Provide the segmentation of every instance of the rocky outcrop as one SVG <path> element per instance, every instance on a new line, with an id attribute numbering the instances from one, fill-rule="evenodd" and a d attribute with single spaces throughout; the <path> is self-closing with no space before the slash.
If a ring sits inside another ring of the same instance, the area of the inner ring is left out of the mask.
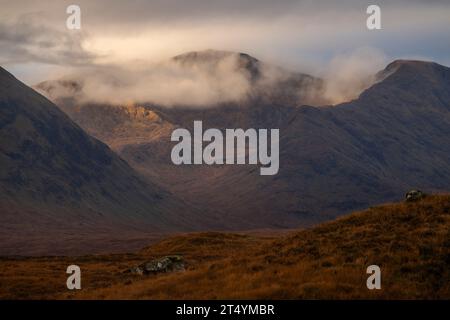
<path id="1" fill-rule="evenodd" d="M 425 195 L 422 191 L 418 190 L 412 190 L 408 192 L 407 191 L 405 198 L 406 201 L 408 202 L 412 202 L 417 201 L 425 197 Z"/>
<path id="2" fill-rule="evenodd" d="M 143 263 L 138 266 L 130 268 L 127 272 L 140 275 L 147 274 L 167 273 L 170 272 L 185 271 L 185 263 L 183 257 L 176 255 L 171 256 L 167 256 L 149 261 Z"/>

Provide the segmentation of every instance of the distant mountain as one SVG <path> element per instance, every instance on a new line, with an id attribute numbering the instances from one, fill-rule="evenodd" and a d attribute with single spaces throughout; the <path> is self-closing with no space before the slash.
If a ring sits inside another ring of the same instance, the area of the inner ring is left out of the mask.
<path id="1" fill-rule="evenodd" d="M 303 73 L 289 71 L 280 67 L 263 62 L 245 53 L 211 50 L 205 50 L 203 51 L 195 51 L 186 53 L 173 57 L 172 60 L 180 64 L 186 68 L 190 68 L 207 65 L 211 68 L 216 68 L 220 62 L 226 59 L 235 59 L 234 65 L 237 71 L 247 74 L 251 84 L 251 88 L 249 94 L 249 100 L 264 102 L 270 102 L 285 103 L 297 105 L 306 104 L 319 104 L 327 102 L 322 96 L 324 88 L 323 80 Z M 247 105 L 250 102 L 246 101 Z"/>
<path id="2" fill-rule="evenodd" d="M 321 80 L 297 73 L 299 82 L 293 81 L 295 73 L 286 72 L 284 85 L 271 83 L 270 89 L 262 90 L 257 78 L 263 63 L 247 55 L 236 54 L 242 61 L 242 68 L 253 74 L 255 83 L 252 93 L 245 102 L 224 104 L 214 108 L 199 109 L 185 108 L 167 108 L 148 103 L 138 104 L 159 118 L 157 125 L 153 120 L 144 120 L 148 141 L 130 138 L 135 130 L 127 131 L 128 140 L 119 139 L 120 135 L 112 133 L 126 128 L 121 124 L 101 134 L 89 122 L 104 120 L 110 108 L 90 105 L 80 106 L 72 117 L 84 128 L 97 136 L 110 135 L 105 141 L 135 168 L 150 179 L 166 187 L 178 196 L 202 209 L 209 216 L 214 216 L 224 228 L 235 229 L 286 227 L 304 226 L 333 218 L 341 214 L 383 202 L 401 199 L 408 189 L 419 188 L 428 191 L 450 191 L 450 69 L 434 63 L 415 61 L 395 61 L 377 75 L 378 82 L 366 90 L 356 100 L 333 106 L 308 106 L 308 99 L 299 98 L 296 92 L 310 92 L 300 79 L 312 84 L 313 92 L 320 95 Z M 170 133 L 175 127 L 191 128 L 194 120 L 202 120 L 204 128 L 280 128 L 280 172 L 274 176 L 260 176 L 255 166 L 174 166 L 170 160 Z M 193 64 L 215 61 L 231 54 L 208 51 L 203 53 L 190 53 L 176 57 L 180 63 Z M 129 120 L 136 126 L 142 120 Z"/>
<path id="3" fill-rule="evenodd" d="M 178 230 L 192 230 L 191 216 L 184 217 L 189 211 L 189 207 L 158 185 L 144 180 L 126 162 L 111 151 L 107 145 L 89 136 L 65 114 L 48 100 L 16 79 L 6 71 L 0 68 L 0 235 L 1 241 L 0 254 L 16 240 L 23 243 L 35 236 L 59 235 L 68 234 L 72 237 L 76 237 L 76 231 L 82 234 L 89 232 L 103 232 L 107 230 L 137 230 L 159 232 Z M 54 236 L 55 244 L 59 240 L 58 236 Z M 15 248 L 18 254 L 23 249 Z"/>
<path id="4" fill-rule="evenodd" d="M 280 156 L 287 163 L 277 178 L 288 184 L 287 190 L 295 190 L 288 196 L 297 200 L 292 208 L 305 208 L 298 213 L 320 212 L 334 216 L 338 213 L 368 206 L 384 201 L 400 200 L 406 190 L 413 188 L 419 188 L 431 191 L 446 191 L 450 189 L 450 69 L 437 64 L 424 62 L 396 61 L 383 71 L 384 79 L 363 92 L 357 100 L 331 107 L 323 108 L 303 107 L 294 112 L 289 125 L 283 132 L 283 150 Z M 317 207 L 317 202 L 323 203 Z"/>
<path id="5" fill-rule="evenodd" d="M 175 56 L 171 59 L 187 68 L 192 67 L 200 65 L 207 65 L 213 67 L 217 66 L 217 64 L 224 60 L 229 58 L 236 59 L 237 63 L 235 68 L 247 71 L 250 75 L 251 79 L 255 80 L 261 76 L 261 71 L 262 63 L 257 59 L 247 54 L 243 53 L 239 53 L 227 51 L 209 50 L 203 51 L 197 51 L 189 52 Z"/>
<path id="6" fill-rule="evenodd" d="M 56 104 L 78 124 L 92 135 L 117 150 L 134 142 L 149 142 L 168 134 L 174 129 L 174 123 L 154 112 L 164 113 L 168 109 L 147 101 L 138 101 L 121 105 L 102 104 L 86 101 L 84 94 L 84 79 L 72 79 L 48 80 L 39 83 L 33 87 L 50 99 Z M 293 72 L 262 62 L 248 54 L 225 51 L 206 50 L 185 53 L 172 58 L 165 64 L 169 65 L 176 64 L 189 71 L 201 67 L 202 71 L 208 70 L 213 74 L 220 73 L 220 64 L 228 59 L 231 67 L 235 68 L 234 72 L 243 73 L 250 81 L 250 88 L 247 98 L 240 103 L 223 103 L 218 106 L 211 106 L 211 110 L 219 107 L 219 118 L 224 118 L 221 110 L 239 106 L 244 108 L 256 105 L 279 105 L 300 106 L 306 104 L 319 104 L 327 102 L 321 96 L 324 89 L 323 80 L 303 73 Z M 197 115 L 198 111 L 175 113 L 188 117 Z M 195 107 L 185 106 L 185 110 L 199 109 Z M 235 118 L 234 113 L 230 115 L 230 120 Z M 171 117 L 171 112 L 167 112 L 167 116 Z M 218 112 L 210 110 L 214 115 Z"/>

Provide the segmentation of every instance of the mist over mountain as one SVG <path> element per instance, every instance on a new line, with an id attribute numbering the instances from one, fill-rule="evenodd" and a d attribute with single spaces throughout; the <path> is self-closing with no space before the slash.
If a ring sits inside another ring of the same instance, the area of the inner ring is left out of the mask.
<path id="1" fill-rule="evenodd" d="M 449 68 L 434 63 L 403 60 L 393 62 L 377 74 L 372 74 L 372 83 L 355 100 L 331 106 L 308 106 L 310 96 L 300 94 L 309 91 L 311 83 L 319 101 L 324 93 L 322 80 L 307 75 L 283 71 L 285 81 L 271 83 L 263 91 L 260 80 L 264 63 L 248 55 L 207 51 L 199 53 L 188 53 L 174 58 L 179 64 L 193 68 L 214 67 L 225 57 L 231 55 L 239 57 L 239 63 L 234 65 L 235 70 L 244 70 L 253 88 L 245 99 L 202 108 L 187 106 L 168 107 L 152 103 L 143 103 L 126 106 L 88 103 L 79 105 L 71 101 L 60 106 L 84 129 L 107 143 L 136 169 L 150 180 L 162 185 L 181 198 L 192 203 L 217 219 L 228 229 L 239 229 L 305 226 L 333 218 L 344 213 L 383 202 L 401 199 L 408 189 L 419 188 L 428 191 L 448 191 L 450 187 L 450 134 L 450 73 Z M 260 177 L 255 166 L 174 166 L 170 159 L 170 135 L 174 128 L 181 127 L 191 129 L 194 120 L 203 120 L 203 128 L 280 128 L 280 172 L 272 177 Z M 148 118 L 136 116 L 147 113 Z"/>
<path id="2" fill-rule="evenodd" d="M 128 68 L 114 65 L 99 66 L 66 76 L 60 79 L 41 82 L 35 86 L 37 90 L 59 104 L 67 105 L 67 99 L 74 101 L 77 105 L 88 104 L 112 104 L 149 103 L 170 108 L 175 107 L 196 109 L 213 108 L 228 103 L 245 104 L 254 97 L 272 99 L 285 99 L 298 104 L 323 104 L 327 102 L 322 96 L 322 92 L 325 88 L 322 80 L 306 74 L 288 71 L 279 67 L 264 63 L 246 54 L 224 51 L 207 50 L 196 52 L 191 52 L 176 56 L 158 64 L 147 64 L 143 63 L 137 66 L 133 65 Z"/>

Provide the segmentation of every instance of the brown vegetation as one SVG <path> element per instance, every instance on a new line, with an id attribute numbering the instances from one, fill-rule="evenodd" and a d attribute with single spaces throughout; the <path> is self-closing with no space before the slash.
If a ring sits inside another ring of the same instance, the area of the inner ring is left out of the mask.
<path id="1" fill-rule="evenodd" d="M 0 259 L 0 297 L 12 299 L 32 298 L 37 299 L 211 299 L 289 299 L 320 298 L 345 299 L 349 298 L 380 299 L 450 299 L 450 195 L 428 197 L 415 203 L 390 204 L 368 209 L 313 228 L 282 235 L 273 234 L 266 236 L 255 234 L 202 233 L 181 235 L 169 238 L 133 254 L 108 255 L 75 257 L 5 258 Z M 187 264 L 187 271 L 174 273 L 140 276 L 123 272 L 129 268 L 151 258 L 164 256 L 170 254 L 182 254 Z M 71 264 L 80 265 L 82 272 L 82 290 L 74 292 L 66 290 L 66 267 Z M 382 289 L 370 291 L 366 287 L 366 267 L 373 264 L 380 265 L 382 272 Z"/>

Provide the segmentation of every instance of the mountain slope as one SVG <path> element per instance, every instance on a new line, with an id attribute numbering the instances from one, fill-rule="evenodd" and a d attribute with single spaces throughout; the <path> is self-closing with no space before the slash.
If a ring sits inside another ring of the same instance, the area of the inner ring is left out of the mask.
<path id="1" fill-rule="evenodd" d="M 62 233 L 76 230 L 83 232 L 104 230 L 110 227 L 159 231 L 189 229 L 190 225 L 183 217 L 183 213 L 188 211 L 186 206 L 166 191 L 156 185 L 143 180 L 139 176 L 127 163 L 116 155 L 104 144 L 88 135 L 53 104 L 45 98 L 20 82 L 3 69 L 0 69 L 0 212 L 1 239 L 12 239 L 19 233 L 29 233 L 44 235 L 56 232 Z M 3 250 L 9 244 L 2 241 Z"/>
<path id="2" fill-rule="evenodd" d="M 327 197 L 327 207 L 322 207 L 323 213 L 360 208 L 382 201 L 399 199 L 406 190 L 413 188 L 421 188 L 431 190 L 449 190 L 450 186 L 450 94 L 450 69 L 439 65 L 422 62 L 403 64 L 385 79 L 363 92 L 359 98 L 351 102 L 327 108 L 300 107 L 294 114 L 289 126 L 284 132 L 283 137 L 281 159 L 288 159 L 290 165 L 281 170 L 278 178 L 304 191 L 293 193 L 294 197 L 298 197 L 306 207 L 305 211 L 314 210 L 314 205 L 322 193 Z"/>

